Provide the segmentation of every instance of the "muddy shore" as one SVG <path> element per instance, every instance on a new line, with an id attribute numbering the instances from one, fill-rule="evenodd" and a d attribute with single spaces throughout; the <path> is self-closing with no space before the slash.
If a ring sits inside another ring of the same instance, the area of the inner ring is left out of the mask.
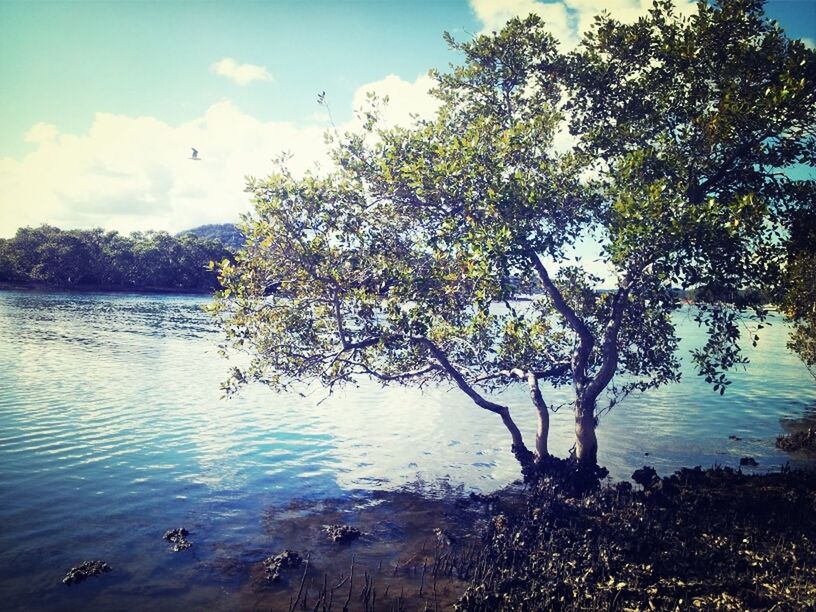
<path id="1" fill-rule="evenodd" d="M 240 608 L 283 610 L 432 610 L 456 609 L 468 611 L 521 610 L 666 610 L 689 609 L 722 610 L 816 610 L 816 473 L 793 471 L 753 475 L 726 468 L 703 470 L 695 467 L 661 479 L 651 470 L 641 470 L 635 478 L 643 484 L 600 482 L 589 490 L 577 491 L 569 474 L 553 474 L 534 486 L 515 485 L 493 496 L 427 496 L 411 491 L 376 493 L 365 505 L 346 501 L 297 504 L 269 511 L 266 526 L 299 552 L 306 562 L 280 572 L 280 580 L 270 581 L 261 561 L 251 565 Z M 362 535 L 347 543 L 334 543 L 324 530 L 328 525 L 352 524 Z"/>
<path id="2" fill-rule="evenodd" d="M 493 562 L 473 578 L 457 607 L 462 610 L 688 610 L 795 610 L 816 609 L 816 473 L 791 471 L 752 476 L 727 468 L 683 469 L 670 477 L 659 478 L 649 469 L 637 473 L 643 488 L 624 482 L 575 496 L 557 477 L 545 480 L 531 490 L 524 512 L 494 518 L 485 536 L 485 552 Z"/>
<path id="3" fill-rule="evenodd" d="M 685 469 L 663 479 L 648 466 L 635 471 L 632 481 L 611 483 L 592 474 L 575 474 L 570 463 L 554 461 L 551 471 L 536 484 L 517 483 L 489 496 L 423 484 L 395 491 L 363 492 L 339 499 L 300 500 L 268 509 L 261 518 L 266 537 L 239 548 L 215 545 L 211 554 L 199 559 L 190 543 L 169 552 L 207 583 L 224 585 L 236 610 L 361 610 L 460 610 L 464 611 L 605 610 L 816 610 L 816 472 L 788 471 L 753 475 L 729 468 Z M 83 582 L 87 573 L 96 589 L 126 569 L 127 561 L 119 558 L 112 569 L 99 561 L 101 571 L 87 571 L 73 567 L 65 584 Z M 178 528 L 165 532 L 167 542 L 186 541 L 187 529 Z"/>

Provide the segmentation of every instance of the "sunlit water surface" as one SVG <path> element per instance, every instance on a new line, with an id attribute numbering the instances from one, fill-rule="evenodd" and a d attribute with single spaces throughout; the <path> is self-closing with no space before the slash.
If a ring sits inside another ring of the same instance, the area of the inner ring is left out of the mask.
<path id="1" fill-rule="evenodd" d="M 263 388 L 251 388 L 235 399 L 223 401 L 219 387 L 229 366 L 217 353 L 218 334 L 201 308 L 207 299 L 195 297 L 14 292 L 0 292 L 0 604 L 11 609 L 177 609 L 183 606 L 236 609 L 241 581 L 219 580 L 207 562 L 222 550 L 263 549 L 271 537 L 263 521 L 264 512 L 294 500 L 361 499 L 375 489 L 394 489 L 422 481 L 489 493 L 519 477 L 506 432 L 496 416 L 474 407 L 459 391 L 446 389 L 383 389 L 367 382 L 320 402 L 323 396 L 276 395 Z M 738 465 L 740 456 L 754 456 L 762 470 L 806 461 L 775 450 L 775 436 L 810 419 L 816 400 L 816 386 L 801 363 L 785 349 L 787 330 L 779 319 L 762 332 L 759 348 L 748 352 L 752 362 L 721 398 L 695 376 L 688 362 L 683 382 L 630 399 L 601 420 L 599 459 L 615 478 L 625 478 L 646 462 L 664 475 L 682 466 Z M 107 559 L 117 571 L 73 588 L 59 582 L 66 570 L 84 559 Z M 531 445 L 534 433 L 533 409 L 523 387 L 503 394 Z M 564 457 L 573 441 L 568 407 L 552 416 L 551 450 Z M 193 530 L 195 543 L 190 555 L 169 553 L 160 533 L 179 524 Z M 684 355 L 703 338 L 687 311 L 677 316 Z M 568 399 L 567 390 L 546 392 L 552 405 Z"/>

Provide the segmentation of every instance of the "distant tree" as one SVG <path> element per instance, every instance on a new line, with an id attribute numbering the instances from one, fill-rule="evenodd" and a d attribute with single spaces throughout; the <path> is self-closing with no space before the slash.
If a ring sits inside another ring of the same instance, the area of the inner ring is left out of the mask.
<path id="1" fill-rule="evenodd" d="M 804 362 L 812 376 L 816 379 L 816 204 L 811 200 L 809 207 L 798 212 L 792 216 L 783 286 L 779 302 L 783 311 L 791 322 L 793 327 L 788 345 Z"/>
<path id="2" fill-rule="evenodd" d="M 8 239 L 0 239 L 0 281 L 6 282 L 15 281 L 16 279 L 16 273 L 13 257 L 13 253 Z"/>
<path id="3" fill-rule="evenodd" d="M 600 16 L 576 53 L 563 57 L 537 17 L 511 21 L 500 33 L 461 43 L 446 39 L 465 59 L 449 73 L 433 73 L 442 107 L 435 118 L 408 129 L 379 129 L 376 110 L 367 111 L 364 130 L 338 140 L 334 150 L 338 170 L 331 175 L 296 178 L 283 166 L 265 180 L 250 181 L 256 209 L 244 228 L 248 244 L 235 260 L 219 266 L 224 290 L 214 309 L 223 322 L 230 347 L 251 355 L 249 367 L 235 370 L 225 386 L 230 393 L 253 380 L 280 390 L 315 380 L 329 388 L 367 376 L 388 384 L 453 383 L 480 407 L 497 414 L 511 434 L 513 452 L 527 474 L 548 457 L 549 414 L 541 383 L 574 387 L 575 458 L 587 467 L 597 464 L 597 418 L 629 394 L 677 380 L 680 375 L 673 313 L 679 306 L 677 287 L 717 286 L 699 306 L 698 320 L 708 333 L 708 342 L 693 354 L 702 375 L 722 394 L 729 383 L 725 371 L 745 362 L 740 352 L 740 317 L 749 314 L 761 321 L 765 313 L 756 299 L 722 299 L 777 282 L 781 264 L 784 212 L 799 205 L 811 183 L 791 180 L 783 170 L 793 164 L 812 163 L 816 57 L 798 41 L 790 41 L 763 17 L 760 2 L 728 0 L 711 7 L 703 3 L 691 21 L 674 16 L 670 2 L 656 2 L 648 16 L 629 26 Z M 490 393 L 516 383 L 527 385 L 539 421 L 535 454 L 528 449 L 509 409 Z M 594 240 L 613 278 L 604 281 L 569 254 L 580 241 Z M 562 155 L 552 145 L 566 112 L 577 146 Z M 514 300 L 535 279 L 544 295 L 523 305 Z"/>
<path id="4" fill-rule="evenodd" d="M 16 282 L 34 282 L 56 287 L 89 287 L 101 289 L 150 289 L 211 290 L 217 286 L 217 278 L 209 267 L 210 262 L 230 257 L 231 253 L 220 241 L 188 235 L 177 238 L 165 232 L 138 232 L 129 237 L 97 228 L 92 230 L 61 230 L 55 227 L 45 225 L 35 228 L 21 228 L 12 239 L 0 241 L 0 280 Z"/>

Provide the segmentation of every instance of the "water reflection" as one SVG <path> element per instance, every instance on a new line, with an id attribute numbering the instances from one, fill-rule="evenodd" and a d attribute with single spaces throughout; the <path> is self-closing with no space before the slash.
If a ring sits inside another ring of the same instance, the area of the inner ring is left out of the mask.
<path id="1" fill-rule="evenodd" d="M 219 386 L 227 368 L 214 349 L 218 337 L 198 297 L 0 292 L 0 497 L 0 548 L 4 566 L 0 588 L 14 595 L 9 607 L 69 609 L 138 607 L 158 595 L 170 610 L 183 606 L 235 609 L 234 593 L 247 575 L 226 559 L 254 560 L 273 545 L 264 512 L 300 500 L 347 500 L 421 481 L 446 482 L 465 491 L 492 491 L 519 477 L 505 432 L 495 415 L 474 407 L 455 390 L 384 389 L 367 381 L 316 406 L 316 397 L 281 396 L 253 387 L 234 400 L 222 401 Z M 737 464 L 739 457 L 752 454 L 766 470 L 790 459 L 774 447 L 775 437 L 798 419 L 814 419 L 816 388 L 802 364 L 785 350 L 786 330 L 778 320 L 764 331 L 748 371 L 737 373 L 728 393 L 721 398 L 699 380 L 687 362 L 684 382 L 627 401 L 603 419 L 599 433 L 602 461 L 617 478 L 626 478 L 636 467 L 648 462 L 664 474 L 684 465 Z M 82 560 L 102 557 L 114 565 L 115 573 L 71 591 L 58 582 L 65 570 Z M 534 434 L 534 411 L 524 389 L 511 389 L 503 397 L 530 442 Z M 567 408 L 552 417 L 551 448 L 564 457 L 573 440 L 571 417 Z M 160 536 L 165 529 L 185 525 L 194 535 L 190 558 L 168 553 Z M 702 339 L 695 325 L 686 315 L 679 320 L 684 352 Z M 570 400 L 566 389 L 546 392 L 551 404 Z"/>

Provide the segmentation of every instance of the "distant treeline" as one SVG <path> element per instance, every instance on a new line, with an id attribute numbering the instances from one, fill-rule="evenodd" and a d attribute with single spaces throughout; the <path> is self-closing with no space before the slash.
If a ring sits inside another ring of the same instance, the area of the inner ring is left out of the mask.
<path id="1" fill-rule="evenodd" d="M 215 289 L 218 285 L 216 274 L 208 269 L 209 262 L 231 257 L 232 252 L 221 240 L 196 235 L 194 230 L 174 236 L 164 232 L 137 232 L 127 235 L 101 229 L 83 230 L 61 230 L 55 227 L 45 225 L 35 228 L 20 228 L 12 239 L 0 239 L 0 282 L 43 285 L 55 287 L 112 290 L 158 290 L 201 291 Z"/>

